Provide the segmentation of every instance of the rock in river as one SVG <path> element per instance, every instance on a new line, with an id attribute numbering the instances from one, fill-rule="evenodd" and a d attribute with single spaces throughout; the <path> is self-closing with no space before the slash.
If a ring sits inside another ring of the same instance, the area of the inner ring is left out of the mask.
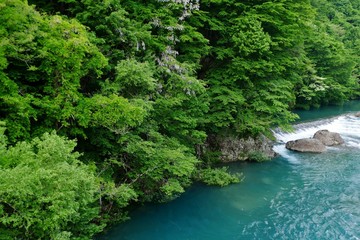
<path id="1" fill-rule="evenodd" d="M 320 140 L 325 146 L 330 146 L 339 145 L 344 143 L 344 141 L 340 135 L 340 134 L 335 132 L 331 132 L 327 130 L 319 130 L 314 134 L 313 138 L 316 139 Z"/>
<path id="2" fill-rule="evenodd" d="M 299 139 L 294 141 L 290 141 L 286 143 L 286 148 L 295 151 L 302 152 L 321 153 L 326 151 L 326 147 L 325 146 L 320 140 L 311 138 L 306 138 L 302 139 Z"/>

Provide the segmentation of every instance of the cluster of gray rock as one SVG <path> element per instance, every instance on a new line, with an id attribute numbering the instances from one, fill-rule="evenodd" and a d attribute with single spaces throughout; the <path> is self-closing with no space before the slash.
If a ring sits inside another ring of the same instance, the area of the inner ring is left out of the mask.
<path id="1" fill-rule="evenodd" d="M 286 144 L 286 148 L 290 150 L 301 152 L 321 153 L 326 151 L 326 146 L 331 146 L 340 145 L 344 143 L 344 141 L 340 134 L 335 132 L 331 132 L 327 130 L 320 130 L 316 132 L 312 138 L 305 138 L 287 142 Z"/>

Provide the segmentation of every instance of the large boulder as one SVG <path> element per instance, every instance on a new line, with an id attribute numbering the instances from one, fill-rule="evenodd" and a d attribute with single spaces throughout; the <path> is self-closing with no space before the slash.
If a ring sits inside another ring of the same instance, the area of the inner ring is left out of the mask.
<path id="1" fill-rule="evenodd" d="M 285 147 L 290 150 L 301 152 L 320 153 L 327 151 L 325 146 L 320 140 L 311 138 L 303 138 L 305 139 L 300 139 L 292 141 L 287 142 Z"/>
<path id="2" fill-rule="evenodd" d="M 360 112 L 357 112 L 355 115 L 355 117 L 360 117 Z"/>
<path id="3" fill-rule="evenodd" d="M 316 139 L 320 140 L 325 146 L 332 146 L 339 145 L 344 143 L 344 141 L 340 135 L 340 134 L 335 132 L 331 132 L 327 130 L 319 130 L 314 134 L 313 138 Z"/>
<path id="4" fill-rule="evenodd" d="M 258 157 L 259 158 L 264 159 L 269 159 L 274 157 L 277 155 L 273 149 L 274 142 L 262 135 L 255 138 L 242 138 L 234 136 L 223 136 L 209 135 L 205 147 L 197 149 L 197 154 L 201 156 L 206 154 L 206 152 L 219 152 L 220 154 L 219 158 L 223 162 L 245 161 L 248 160 L 255 160 L 259 161 Z"/>

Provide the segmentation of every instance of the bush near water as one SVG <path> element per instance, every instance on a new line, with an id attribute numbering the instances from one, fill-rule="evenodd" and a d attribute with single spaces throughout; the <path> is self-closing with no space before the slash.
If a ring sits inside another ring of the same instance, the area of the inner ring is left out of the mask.
<path id="1" fill-rule="evenodd" d="M 208 135 L 235 135 L 239 137 L 255 137 L 261 134 L 271 135 L 270 128 L 276 126 L 287 127 L 297 116 L 290 111 L 294 108 L 307 108 L 328 104 L 336 104 L 359 96 L 359 69 L 360 3 L 354 0 L 285 1 L 176 1 L 172 0 L 128 1 L 71 1 L 3 0 L 0 4 L 0 117 L 2 123 L 0 138 L 0 239 L 88 239 L 111 223 L 127 219 L 126 209 L 131 203 L 170 200 L 182 193 L 200 173 L 212 184 L 212 177 L 223 176 L 225 171 L 209 170 L 216 161 L 202 156 L 197 149 L 202 149 Z"/>

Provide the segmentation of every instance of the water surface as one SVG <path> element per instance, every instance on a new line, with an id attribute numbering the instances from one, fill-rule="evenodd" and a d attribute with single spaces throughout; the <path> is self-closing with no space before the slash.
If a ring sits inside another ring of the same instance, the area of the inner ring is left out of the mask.
<path id="1" fill-rule="evenodd" d="M 102 239 L 119 240 L 195 240 L 268 239 L 360 239 L 360 119 L 353 116 L 351 112 L 360 111 L 360 102 L 351 102 L 342 107 L 331 107 L 305 112 L 298 112 L 306 122 L 295 125 L 295 132 L 291 133 L 276 132 L 278 143 L 274 149 L 282 155 L 269 162 L 252 164 L 248 163 L 235 163 L 230 165 L 231 171 L 236 172 L 243 172 L 245 176 L 244 182 L 222 188 L 205 186 L 201 184 L 195 184 L 184 194 L 174 201 L 167 204 L 154 204 L 143 206 L 131 214 L 131 220 L 115 227 L 106 234 Z M 291 152 L 285 149 L 284 142 L 302 137 L 311 137 L 318 129 L 326 129 L 339 132 L 345 140 L 344 146 L 328 148 L 328 152 L 321 154 L 303 154 Z"/>

